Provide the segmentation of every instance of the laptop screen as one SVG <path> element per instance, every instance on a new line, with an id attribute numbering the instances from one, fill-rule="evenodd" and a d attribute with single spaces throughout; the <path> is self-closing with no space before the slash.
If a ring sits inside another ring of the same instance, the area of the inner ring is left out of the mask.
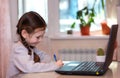
<path id="1" fill-rule="evenodd" d="M 112 25 L 110 33 L 110 36 L 108 42 L 106 53 L 106 57 L 105 61 L 104 68 L 107 68 L 110 64 L 112 61 L 114 51 L 115 47 L 114 44 L 115 46 L 116 40 L 117 35 L 118 25 Z"/>

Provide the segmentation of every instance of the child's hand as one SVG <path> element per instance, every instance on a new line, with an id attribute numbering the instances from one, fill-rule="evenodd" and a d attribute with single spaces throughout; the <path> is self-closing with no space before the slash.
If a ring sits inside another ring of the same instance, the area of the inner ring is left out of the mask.
<path id="1" fill-rule="evenodd" d="M 56 63 L 56 65 L 60 67 L 64 65 L 63 64 L 62 60 L 58 60 Z"/>

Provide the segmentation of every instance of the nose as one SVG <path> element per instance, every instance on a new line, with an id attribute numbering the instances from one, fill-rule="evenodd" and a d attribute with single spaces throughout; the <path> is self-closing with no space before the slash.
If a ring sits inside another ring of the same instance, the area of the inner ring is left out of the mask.
<path id="1" fill-rule="evenodd" d="M 44 38 L 39 38 L 38 42 L 41 42 L 43 39 Z"/>

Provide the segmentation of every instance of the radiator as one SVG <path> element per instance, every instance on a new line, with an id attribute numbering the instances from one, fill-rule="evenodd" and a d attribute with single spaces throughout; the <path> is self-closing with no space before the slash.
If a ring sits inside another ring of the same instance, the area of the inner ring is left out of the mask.
<path id="1" fill-rule="evenodd" d="M 94 49 L 60 49 L 58 52 L 63 61 L 96 61 L 96 50 Z"/>

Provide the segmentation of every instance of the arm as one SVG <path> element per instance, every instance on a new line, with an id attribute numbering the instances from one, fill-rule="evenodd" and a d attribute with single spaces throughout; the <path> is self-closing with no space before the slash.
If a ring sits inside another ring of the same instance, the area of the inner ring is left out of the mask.
<path id="1" fill-rule="evenodd" d="M 52 60 L 49 54 L 46 53 L 38 50 L 37 48 L 34 48 L 34 50 L 36 53 L 37 54 L 38 54 L 41 60 L 41 62 L 46 63 L 46 62 L 50 62 Z M 62 60 L 57 60 L 56 63 L 57 66 L 59 67 L 63 66 L 63 64 Z"/>
<path id="2" fill-rule="evenodd" d="M 50 55 L 49 54 L 39 50 L 36 48 L 34 48 L 34 52 L 40 57 L 41 62 L 48 62 L 52 61 L 52 59 Z"/>
<path id="3" fill-rule="evenodd" d="M 16 67 L 21 71 L 25 73 L 35 72 L 39 72 L 52 71 L 58 68 L 58 67 L 54 62 L 46 63 L 34 63 L 33 58 L 32 60 L 30 55 L 28 55 L 28 52 L 26 48 L 22 47 L 19 47 L 15 49 L 14 56 L 14 60 L 13 61 Z"/>

